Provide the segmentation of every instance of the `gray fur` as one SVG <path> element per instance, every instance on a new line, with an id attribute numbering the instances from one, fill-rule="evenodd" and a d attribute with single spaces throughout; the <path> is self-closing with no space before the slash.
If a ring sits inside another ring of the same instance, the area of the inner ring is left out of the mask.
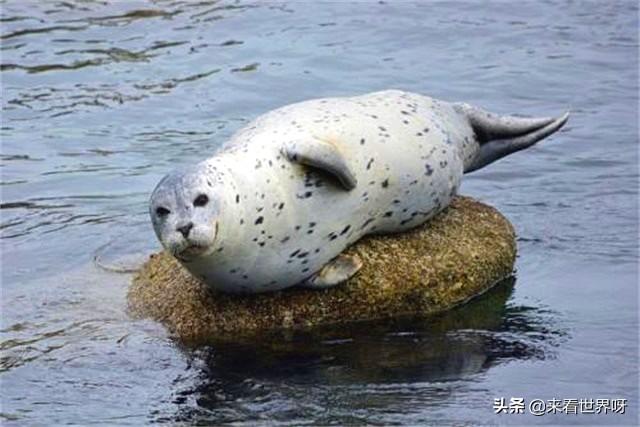
<path id="1" fill-rule="evenodd" d="M 512 116 L 498 116 L 467 104 L 457 104 L 456 109 L 467 116 L 480 145 L 480 152 L 469 166 L 465 167 L 464 173 L 471 172 L 481 168 L 501 158 L 513 153 L 527 148 L 559 130 L 567 121 L 569 117 L 568 112 L 557 118 L 524 118 Z"/>

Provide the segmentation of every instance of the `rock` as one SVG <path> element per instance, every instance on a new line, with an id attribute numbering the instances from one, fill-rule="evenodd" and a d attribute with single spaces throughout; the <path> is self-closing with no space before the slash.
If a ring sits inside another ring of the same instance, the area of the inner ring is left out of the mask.
<path id="1" fill-rule="evenodd" d="M 402 234 L 365 237 L 345 252 L 358 254 L 365 264 L 357 275 L 342 285 L 322 291 L 293 288 L 274 293 L 254 295 L 233 295 L 210 292 L 194 278 L 170 255 L 162 253 L 152 255 L 134 278 L 128 296 L 130 311 L 135 316 L 152 318 L 164 324 L 170 332 L 183 342 L 196 343 L 282 329 L 300 329 L 323 325 L 406 316 L 425 316 L 448 310 L 482 293 L 512 273 L 516 254 L 515 233 L 509 222 L 496 210 L 467 197 L 457 197 L 446 210 L 421 227 Z"/>

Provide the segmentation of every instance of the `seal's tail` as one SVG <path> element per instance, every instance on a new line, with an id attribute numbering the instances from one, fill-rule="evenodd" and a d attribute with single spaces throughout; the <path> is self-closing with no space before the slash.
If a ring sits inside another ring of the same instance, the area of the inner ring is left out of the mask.
<path id="1" fill-rule="evenodd" d="M 512 116 L 499 116 L 466 104 L 457 104 L 456 108 L 467 117 L 475 133 L 481 148 L 474 160 L 465 167 L 464 173 L 472 172 L 514 152 L 522 150 L 531 146 L 562 128 L 569 118 L 568 112 L 557 118 L 524 118 Z"/>

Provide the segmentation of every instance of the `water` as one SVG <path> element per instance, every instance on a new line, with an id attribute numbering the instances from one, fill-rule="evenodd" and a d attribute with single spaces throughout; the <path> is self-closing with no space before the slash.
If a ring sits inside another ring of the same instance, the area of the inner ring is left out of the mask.
<path id="1" fill-rule="evenodd" d="M 186 423 L 380 424 L 575 423 L 636 424 L 638 417 L 638 6 L 634 1 L 589 2 L 551 1 L 541 2 L 297 3 L 127 1 L 106 3 L 96 1 L 24 2 L 2 2 L 2 145 L 1 172 L 2 311 L 1 352 L 2 423 L 8 425 Z M 158 248 L 145 212 L 149 192 L 166 171 L 201 159 L 257 114 L 288 103 L 314 97 L 356 94 L 397 87 L 449 100 L 464 100 L 498 112 L 537 115 L 557 114 L 570 106 L 573 114 L 568 126 L 551 140 L 467 177 L 461 191 L 496 206 L 514 223 L 520 239 L 516 283 L 506 283 L 484 299 L 433 321 L 404 321 L 270 337 L 256 343 L 213 343 L 207 349 L 180 348 L 156 323 L 128 318 L 125 295 L 131 276 L 96 268 L 94 256 L 128 267 Z M 626 398 L 630 402 L 625 415 L 494 415 L 494 397 L 555 398 Z"/>

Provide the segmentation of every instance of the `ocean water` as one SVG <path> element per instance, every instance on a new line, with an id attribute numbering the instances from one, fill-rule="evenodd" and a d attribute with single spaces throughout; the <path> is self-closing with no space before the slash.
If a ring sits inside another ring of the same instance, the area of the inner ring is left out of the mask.
<path id="1" fill-rule="evenodd" d="M 467 425 L 484 424 L 638 424 L 638 6 L 636 1 L 355 2 L 68 1 L 9 1 L 1 2 L 0 42 L 2 91 L 0 240 L 2 251 L 2 304 L 0 342 L 1 421 L 3 425 L 254 424 Z M 208 156 L 234 132 L 260 113 L 293 102 L 315 97 L 351 95 L 389 88 L 415 91 L 446 100 L 470 102 L 496 112 L 541 116 L 572 110 L 571 122 L 550 140 L 465 177 L 461 192 L 497 207 L 512 221 L 518 233 L 519 253 L 515 277 L 475 302 L 432 320 L 387 322 L 268 337 L 259 342 L 215 343 L 200 349 L 185 348 L 169 339 L 162 327 L 150 321 L 130 319 L 126 311 L 126 292 L 132 274 L 105 271 L 98 263 L 129 269 L 158 248 L 146 213 L 149 193 L 165 172 Z M 625 414 L 495 414 L 494 399 L 544 399 L 627 399 Z"/>

